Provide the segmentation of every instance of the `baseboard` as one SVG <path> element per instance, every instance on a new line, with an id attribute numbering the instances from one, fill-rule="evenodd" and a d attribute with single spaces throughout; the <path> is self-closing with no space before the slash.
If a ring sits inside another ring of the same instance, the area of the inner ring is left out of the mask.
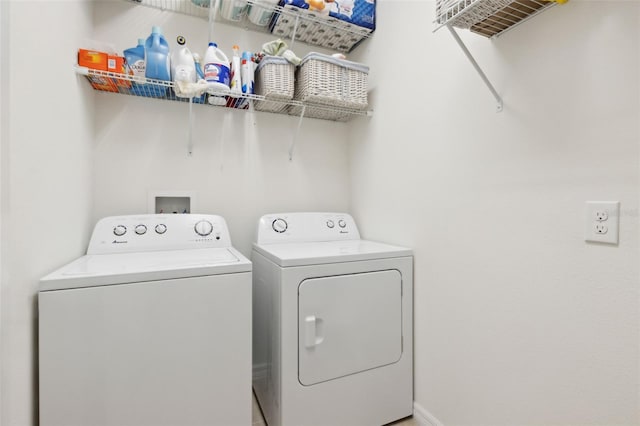
<path id="1" fill-rule="evenodd" d="M 413 413 L 413 417 L 416 422 L 421 426 L 444 426 L 442 422 L 441 422 L 434 416 L 430 413 L 423 407 L 421 405 L 414 401 Z"/>

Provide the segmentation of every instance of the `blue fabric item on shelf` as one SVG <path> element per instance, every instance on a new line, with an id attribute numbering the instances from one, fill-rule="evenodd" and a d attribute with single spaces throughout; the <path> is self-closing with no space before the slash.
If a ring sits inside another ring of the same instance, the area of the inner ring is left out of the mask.
<path id="1" fill-rule="evenodd" d="M 333 0 L 331 3 L 324 0 L 281 0 L 280 6 L 293 6 L 302 9 L 306 9 L 316 14 L 321 17 L 324 16 L 331 17 L 368 29 L 375 30 L 375 11 L 376 7 L 375 0 Z"/>

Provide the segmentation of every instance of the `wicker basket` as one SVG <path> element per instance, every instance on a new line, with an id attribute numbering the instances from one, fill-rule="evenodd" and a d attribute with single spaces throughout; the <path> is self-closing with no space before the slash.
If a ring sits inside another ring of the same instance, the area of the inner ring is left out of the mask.
<path id="1" fill-rule="evenodd" d="M 364 110 L 368 107 L 367 88 L 369 68 L 365 65 L 349 61 L 337 59 L 333 57 L 316 53 L 309 53 L 302 61 L 297 72 L 294 99 L 310 104 L 319 104 L 359 110 Z"/>
<path id="2" fill-rule="evenodd" d="M 278 112 L 284 112 L 288 109 L 286 102 L 292 99 L 294 95 L 295 66 L 282 57 L 270 56 L 265 56 L 259 63 L 255 73 L 255 94 L 264 96 L 267 100 L 254 102 L 254 108 L 259 111 Z"/>

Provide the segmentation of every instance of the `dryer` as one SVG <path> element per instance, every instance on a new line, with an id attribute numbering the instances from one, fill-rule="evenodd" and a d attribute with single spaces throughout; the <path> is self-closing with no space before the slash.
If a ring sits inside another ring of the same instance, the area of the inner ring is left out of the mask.
<path id="1" fill-rule="evenodd" d="M 86 255 L 42 278 L 39 290 L 39 416 L 41 426 L 190 425 L 250 425 L 252 409 L 251 374 L 251 262 L 232 247 L 225 220 L 219 215 L 144 215 L 107 217 L 96 223 Z"/>
<path id="2" fill-rule="evenodd" d="M 260 219 L 251 257 L 253 264 L 253 385 L 259 403 L 269 426 L 331 426 L 382 425 L 411 415 L 413 410 L 412 317 L 413 256 L 410 249 L 361 239 L 356 224 L 350 215 L 342 213 L 283 213 L 265 215 Z"/>

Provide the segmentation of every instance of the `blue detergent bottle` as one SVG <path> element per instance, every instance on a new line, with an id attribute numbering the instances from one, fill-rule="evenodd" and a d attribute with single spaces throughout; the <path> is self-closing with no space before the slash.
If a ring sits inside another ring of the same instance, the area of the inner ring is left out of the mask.
<path id="1" fill-rule="evenodd" d="M 127 49 L 123 52 L 127 65 L 131 71 L 133 76 L 137 78 L 144 78 L 146 70 L 145 55 L 145 40 L 141 38 L 142 39 L 138 39 L 138 45 L 134 47 Z"/>
<path id="2" fill-rule="evenodd" d="M 145 46 L 146 67 L 145 72 L 145 77 L 147 78 L 167 81 L 171 80 L 170 64 L 169 45 L 167 41 L 162 34 L 159 26 L 153 26 L 151 35 L 146 39 Z"/>

